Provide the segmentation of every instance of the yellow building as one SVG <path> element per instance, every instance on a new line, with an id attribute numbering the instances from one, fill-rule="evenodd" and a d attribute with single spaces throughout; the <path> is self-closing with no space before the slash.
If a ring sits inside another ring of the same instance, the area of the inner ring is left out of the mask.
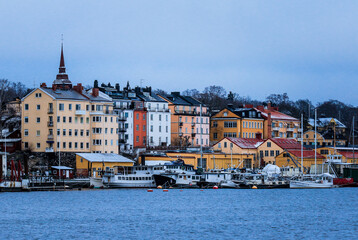
<path id="1" fill-rule="evenodd" d="M 275 158 L 283 152 L 287 150 L 300 150 L 301 148 L 301 144 L 295 140 L 294 139 L 276 138 L 271 138 L 259 145 L 257 149 L 258 151 L 260 160 L 266 164 L 270 163 L 273 164 L 275 163 Z"/>
<path id="2" fill-rule="evenodd" d="M 337 148 L 331 147 L 323 147 L 316 150 L 321 155 L 325 157 L 326 159 L 330 156 L 328 155 L 336 155 L 341 156 L 342 162 L 343 163 L 350 163 L 357 164 L 358 162 L 358 149 L 354 149 L 354 152 L 352 147 L 335 147 Z"/>
<path id="3" fill-rule="evenodd" d="M 317 143 L 317 147 L 328 146 L 334 146 L 336 143 L 336 146 L 343 146 L 345 145 L 347 140 L 345 139 L 336 139 L 335 140 L 334 135 L 330 134 L 327 132 L 321 134 L 321 133 L 317 131 L 317 140 L 316 138 Z M 309 130 L 303 133 L 303 141 L 305 145 L 314 145 L 315 141 L 315 131 L 313 130 Z"/>
<path id="4" fill-rule="evenodd" d="M 294 168 L 301 167 L 301 156 L 302 156 L 303 162 L 303 166 L 306 170 L 306 174 L 311 167 L 311 166 L 315 164 L 315 151 L 308 149 L 304 149 L 303 154 L 304 155 L 301 155 L 301 150 L 297 149 L 295 150 L 288 150 L 283 152 L 275 158 L 276 164 L 279 167 L 292 167 Z M 326 158 L 318 153 L 317 154 L 316 156 L 317 164 L 321 164 L 325 162 Z"/>
<path id="5" fill-rule="evenodd" d="M 277 107 L 272 107 L 270 103 L 266 107 L 262 106 L 257 106 L 256 108 L 261 114 L 265 118 L 264 127 L 264 132 L 263 137 L 264 139 L 271 138 L 287 138 L 296 139 L 300 137 L 301 130 L 300 125 L 300 120 L 286 114 L 279 112 Z"/>
<path id="6" fill-rule="evenodd" d="M 214 143 L 226 137 L 239 138 L 254 138 L 259 137 L 260 139 L 263 135 L 263 126 L 264 120 L 259 112 L 253 108 L 242 108 L 234 109 L 229 107 L 225 108 L 211 117 L 210 137 L 210 141 Z"/>
<path id="7" fill-rule="evenodd" d="M 113 113 L 113 104 L 110 98 L 100 97 L 98 88 L 94 88 L 92 93 L 85 93 L 81 84 L 73 87 L 71 82 L 66 74 L 62 50 L 61 51 L 61 59 L 59 72 L 50 89 L 43 83 L 40 88 L 35 89 L 22 99 L 21 110 L 22 112 L 21 117 L 22 149 L 29 149 L 34 152 L 77 152 L 118 153 L 118 128 L 117 117 Z"/>
<path id="8" fill-rule="evenodd" d="M 121 155 L 110 153 L 76 153 L 76 172 L 77 176 L 87 177 L 89 176 L 94 177 L 98 177 L 102 171 L 107 171 L 114 168 L 116 166 L 134 166 L 134 161 L 127 158 Z"/>
<path id="9" fill-rule="evenodd" d="M 215 152 L 211 153 L 203 152 L 202 163 L 203 169 L 207 170 L 212 169 L 226 169 L 231 167 L 238 168 L 236 167 L 243 168 L 254 168 L 255 156 L 254 154 L 228 154 L 221 152 Z M 168 152 L 164 155 L 157 155 L 145 154 L 145 162 L 152 161 L 172 161 L 178 159 L 182 159 L 187 164 L 193 165 L 196 169 L 200 164 L 201 158 L 201 154 L 198 152 L 193 153 L 193 152 Z"/>

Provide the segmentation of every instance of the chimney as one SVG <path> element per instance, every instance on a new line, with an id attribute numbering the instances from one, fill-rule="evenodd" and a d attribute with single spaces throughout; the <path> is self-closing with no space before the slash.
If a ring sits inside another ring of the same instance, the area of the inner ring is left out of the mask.
<path id="1" fill-rule="evenodd" d="M 120 91 L 120 87 L 119 83 L 116 83 L 115 86 L 116 90 L 119 91 Z"/>
<path id="2" fill-rule="evenodd" d="M 77 85 L 73 87 L 74 90 L 79 93 L 82 94 L 83 88 L 81 83 L 78 83 Z"/>
<path id="3" fill-rule="evenodd" d="M 97 88 L 93 88 L 92 91 L 92 96 L 97 97 L 98 97 L 99 93 L 99 89 Z"/>
<path id="4" fill-rule="evenodd" d="M 267 121 L 268 123 L 267 130 L 267 138 L 271 138 L 272 136 L 272 125 L 271 112 L 268 113 L 268 117 Z"/>
<path id="5" fill-rule="evenodd" d="M 40 87 L 42 88 L 46 88 L 47 87 L 46 83 L 41 83 Z"/>
<path id="6" fill-rule="evenodd" d="M 57 85 L 53 84 L 52 87 L 53 91 L 56 91 L 57 89 Z"/>
<path id="7" fill-rule="evenodd" d="M 267 105 L 267 109 L 270 110 L 271 110 L 271 102 L 268 102 Z"/>

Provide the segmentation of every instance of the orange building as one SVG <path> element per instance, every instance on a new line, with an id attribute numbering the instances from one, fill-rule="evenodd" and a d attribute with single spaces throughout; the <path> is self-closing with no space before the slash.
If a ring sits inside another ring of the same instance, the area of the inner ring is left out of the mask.
<path id="1" fill-rule="evenodd" d="M 169 95 L 158 95 L 163 99 L 168 102 L 168 106 L 172 115 L 171 116 L 171 145 L 176 146 L 209 146 L 209 132 L 210 120 L 208 109 L 207 107 L 202 105 L 199 101 L 189 96 L 183 96 L 178 92 L 173 92 Z"/>
<path id="2" fill-rule="evenodd" d="M 137 102 L 133 102 L 134 106 L 133 117 L 133 137 L 134 137 L 133 141 L 133 145 L 135 148 L 142 147 L 146 147 L 146 138 L 147 128 L 146 130 L 147 122 L 147 112 L 145 108 L 143 107 L 144 103 L 140 101 Z"/>

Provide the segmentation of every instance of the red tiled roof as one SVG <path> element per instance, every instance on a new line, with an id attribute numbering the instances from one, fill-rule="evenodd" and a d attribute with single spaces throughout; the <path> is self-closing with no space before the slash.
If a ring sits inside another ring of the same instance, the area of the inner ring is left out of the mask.
<path id="1" fill-rule="evenodd" d="M 262 110 L 256 108 L 256 110 L 260 111 L 263 117 L 266 119 L 268 118 L 268 113 L 271 113 L 271 119 L 276 120 L 282 120 L 295 121 L 299 121 L 299 120 L 293 117 L 280 112 L 276 110 L 270 110 L 266 109 Z"/>
<path id="2" fill-rule="evenodd" d="M 337 152 L 347 158 L 353 158 L 353 151 L 339 151 Z M 354 158 L 358 159 L 358 152 L 356 151 L 355 150 Z"/>
<path id="3" fill-rule="evenodd" d="M 254 138 L 234 138 L 229 137 L 225 138 L 227 139 L 233 143 L 241 148 L 252 149 L 256 149 L 263 141 L 262 139 Z"/>
<path id="4" fill-rule="evenodd" d="M 269 139 L 283 149 L 301 149 L 301 144 L 294 139 L 275 138 L 274 138 L 271 138 Z"/>
<path id="5" fill-rule="evenodd" d="M 315 155 L 315 151 L 311 150 L 305 149 L 303 151 L 303 158 L 313 158 L 314 160 Z M 301 150 L 288 150 L 288 152 L 298 158 L 301 158 Z M 324 157 L 318 153 L 317 153 L 316 157 L 318 158 L 316 159 L 324 159 Z"/>

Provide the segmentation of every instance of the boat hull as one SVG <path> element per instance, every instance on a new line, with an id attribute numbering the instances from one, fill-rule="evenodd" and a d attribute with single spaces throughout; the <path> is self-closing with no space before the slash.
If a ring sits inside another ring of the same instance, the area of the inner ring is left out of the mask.
<path id="1" fill-rule="evenodd" d="M 163 175 L 155 174 L 153 175 L 156 185 L 158 186 L 167 185 L 171 185 L 171 186 L 176 184 L 176 180 L 170 175 Z"/>
<path id="2" fill-rule="evenodd" d="M 104 186 L 102 178 L 97 178 L 91 177 L 90 180 L 90 186 L 94 188 L 103 188 Z"/>
<path id="3" fill-rule="evenodd" d="M 331 188 L 333 187 L 333 183 L 324 183 L 309 181 L 290 181 L 290 188 L 300 189 L 315 188 Z"/>
<path id="4" fill-rule="evenodd" d="M 117 181 L 119 182 L 113 182 L 105 183 L 104 185 L 110 188 L 149 188 L 157 186 L 153 183 L 153 181 L 142 181 L 128 182 L 130 181 L 123 182 Z"/>

